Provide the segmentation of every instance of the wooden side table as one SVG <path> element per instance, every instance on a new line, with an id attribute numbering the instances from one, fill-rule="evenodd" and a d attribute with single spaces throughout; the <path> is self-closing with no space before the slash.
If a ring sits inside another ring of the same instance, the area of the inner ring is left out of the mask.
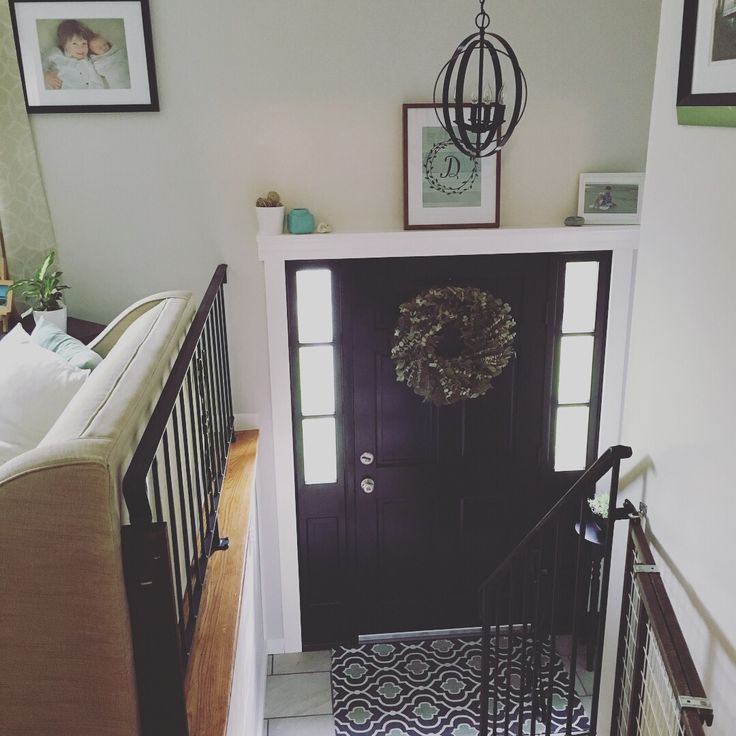
<path id="1" fill-rule="evenodd" d="M 104 329 L 106 325 L 90 321 L 69 317 L 67 321 L 67 334 L 68 334 L 86 344 L 98 336 Z M 21 321 L 25 330 L 30 334 L 34 328 L 35 324 L 32 315 L 30 315 Z M 4 334 L 0 334 L 1 340 Z"/>

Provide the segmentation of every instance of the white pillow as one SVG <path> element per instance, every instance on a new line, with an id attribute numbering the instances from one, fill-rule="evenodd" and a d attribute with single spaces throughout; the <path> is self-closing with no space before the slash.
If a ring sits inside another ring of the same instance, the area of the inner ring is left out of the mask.
<path id="1" fill-rule="evenodd" d="M 30 336 L 18 324 L 0 342 L 0 461 L 5 461 L 37 446 L 83 384 L 89 374 L 88 370 L 76 369 L 55 353 L 31 343 Z"/>

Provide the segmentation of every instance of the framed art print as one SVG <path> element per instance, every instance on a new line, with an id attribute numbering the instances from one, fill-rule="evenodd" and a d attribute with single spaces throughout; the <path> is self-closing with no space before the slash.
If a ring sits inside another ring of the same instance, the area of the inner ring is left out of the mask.
<path id="1" fill-rule="evenodd" d="M 435 104 L 407 104 L 403 105 L 404 165 L 404 229 L 477 228 L 499 227 L 499 199 L 500 153 L 491 157 L 473 159 L 458 150 L 438 121 Z"/>
<path id="2" fill-rule="evenodd" d="M 580 175 L 578 206 L 578 215 L 584 218 L 586 224 L 636 224 L 640 223 L 644 178 L 644 173 L 585 173 Z"/>
<path id="3" fill-rule="evenodd" d="M 736 126 L 736 0 L 684 0 L 684 5 L 677 98 L 677 118 L 680 125 Z"/>
<path id="4" fill-rule="evenodd" d="M 11 16 L 27 109 L 31 113 L 61 112 L 138 111 L 158 111 L 158 103 L 148 0 L 86 0 L 75 2 L 60 0 L 10 0 Z"/>

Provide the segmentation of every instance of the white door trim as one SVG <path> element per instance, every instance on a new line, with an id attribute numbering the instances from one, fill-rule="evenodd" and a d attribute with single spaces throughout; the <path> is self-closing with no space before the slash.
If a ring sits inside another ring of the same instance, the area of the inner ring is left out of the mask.
<path id="1" fill-rule="evenodd" d="M 302 650 L 293 449 L 285 265 L 288 260 L 334 260 L 345 259 L 496 254 L 601 251 L 613 251 L 599 446 L 604 448 L 621 442 L 621 414 L 628 349 L 636 251 L 639 243 L 639 226 L 585 226 L 577 228 L 519 228 L 458 231 L 454 230 L 267 236 L 258 236 L 259 257 L 264 262 L 272 413 L 272 443 L 264 442 L 265 447 L 273 447 L 272 456 L 263 458 L 273 469 L 273 488 L 262 488 L 263 494 L 275 493 L 279 546 L 284 652 L 294 652 Z M 264 587 L 274 583 L 264 579 Z"/>

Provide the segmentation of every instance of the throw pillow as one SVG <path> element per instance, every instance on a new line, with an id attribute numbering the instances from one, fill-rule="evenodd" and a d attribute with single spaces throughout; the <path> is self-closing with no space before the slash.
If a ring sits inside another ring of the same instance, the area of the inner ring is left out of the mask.
<path id="1" fill-rule="evenodd" d="M 31 335 L 32 342 L 57 354 L 73 366 L 80 369 L 92 370 L 103 360 L 100 356 L 77 339 L 67 334 L 56 325 L 41 317 Z"/>
<path id="2" fill-rule="evenodd" d="M 18 325 L 0 341 L 0 449 L 0 456 L 7 460 L 37 446 L 83 384 L 89 374 L 89 370 L 81 370 L 70 365 L 56 354 L 32 343 L 29 335 Z"/>

